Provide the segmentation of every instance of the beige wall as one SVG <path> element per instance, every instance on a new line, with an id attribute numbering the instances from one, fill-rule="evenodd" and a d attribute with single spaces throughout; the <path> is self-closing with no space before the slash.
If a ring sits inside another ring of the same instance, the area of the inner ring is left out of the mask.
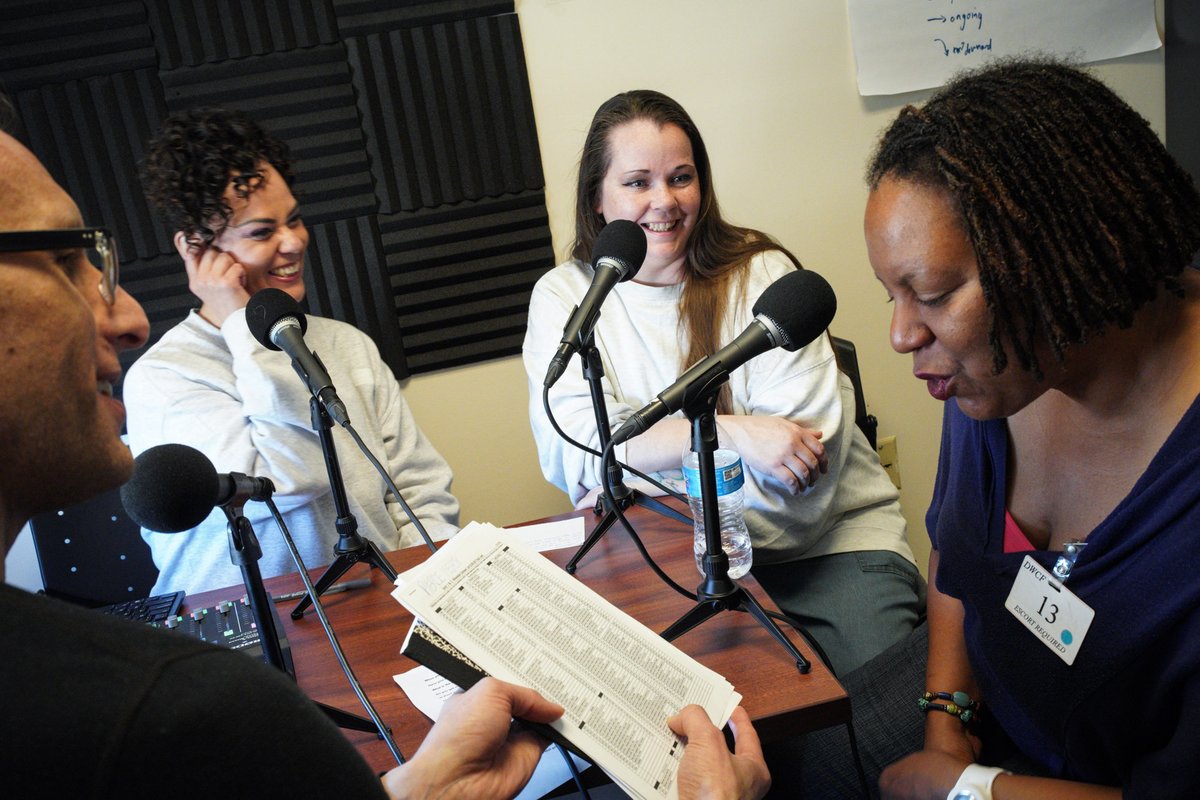
<path id="1" fill-rule="evenodd" d="M 845 2 L 830 0 L 597 0 L 517 0 L 546 178 L 549 212 L 556 251 L 561 256 L 571 241 L 574 168 L 594 108 L 614 93 L 631 88 L 655 88 L 677 98 L 695 119 L 706 140 L 714 166 L 714 179 L 725 214 L 735 222 L 769 231 L 832 283 L 840 302 L 832 330 L 857 342 L 870 409 L 879 417 L 881 435 L 897 435 L 903 487 L 902 501 L 919 561 L 929 551 L 922 521 L 935 473 L 941 407 L 911 375 L 910 359 L 892 354 L 887 341 L 889 307 L 867 264 L 861 231 L 865 189 L 860 175 L 876 136 L 904 102 L 920 102 L 928 93 L 869 99 L 857 95 Z M 566 509 L 565 497 L 542 480 L 528 427 L 524 372 L 518 358 L 412 378 L 405 390 L 421 424 L 454 466 L 465 517 L 502 524 Z M 1165 118 L 1162 50 L 1099 65 L 1098 72 L 1162 132 Z"/>

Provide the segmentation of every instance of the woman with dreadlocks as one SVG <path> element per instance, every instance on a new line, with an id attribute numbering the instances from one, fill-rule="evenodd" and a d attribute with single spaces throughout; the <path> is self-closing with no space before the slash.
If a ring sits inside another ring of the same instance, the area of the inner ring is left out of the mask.
<path id="1" fill-rule="evenodd" d="M 880 683 L 855 698 L 856 721 L 868 768 L 892 759 L 871 751 L 870 738 L 896 738 L 897 720 L 924 713 L 924 747 L 883 771 L 881 794 L 894 798 L 1195 797 L 1200 786 L 1200 582 L 1195 573 L 1200 540 L 1200 276 L 1193 257 L 1200 243 L 1200 199 L 1189 176 L 1173 161 L 1146 121 L 1101 83 L 1077 69 L 1046 61 L 1003 62 L 956 79 L 919 108 L 906 107 L 884 134 L 869 169 L 865 233 L 871 265 L 893 303 L 891 345 L 913 357 L 914 374 L 945 407 L 939 472 L 927 523 L 933 546 L 929 567 L 928 656 L 924 685 L 890 693 L 903 710 L 883 711 Z M 887 653 L 847 681 L 852 693 L 905 661 Z"/>

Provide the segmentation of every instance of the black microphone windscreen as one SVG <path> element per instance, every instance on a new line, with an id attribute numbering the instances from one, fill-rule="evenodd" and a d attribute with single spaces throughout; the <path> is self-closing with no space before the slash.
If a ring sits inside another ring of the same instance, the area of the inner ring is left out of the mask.
<path id="1" fill-rule="evenodd" d="M 157 532 L 172 533 L 194 528 L 207 517 L 216 504 L 220 490 L 218 475 L 211 461 L 200 451 L 183 444 L 164 444 L 148 449 L 136 458 L 133 476 L 121 489 L 122 503 L 130 518 L 142 527 Z"/>
<path id="2" fill-rule="evenodd" d="M 280 347 L 270 340 L 270 330 L 281 320 L 292 315 L 298 320 L 302 333 L 306 331 L 307 325 L 305 316 L 298 302 L 284 291 L 272 287 L 259 290 L 250 299 L 246 308 L 246 317 L 248 328 L 256 340 L 266 348 L 278 351 Z"/>
<path id="3" fill-rule="evenodd" d="M 753 307 L 753 315 L 768 317 L 785 336 L 785 341 L 780 344 L 785 350 L 794 351 L 816 339 L 827 328 L 835 316 L 837 305 L 836 297 L 829 283 L 817 273 L 807 270 L 798 270 L 785 275 L 765 289 Z"/>
<path id="4" fill-rule="evenodd" d="M 645 259 L 647 251 L 647 237 L 638 224 L 628 220 L 618 219 L 610 222 L 600 231 L 593 249 L 593 264 L 599 263 L 602 258 L 614 259 L 625 265 L 627 269 L 621 280 L 629 280 L 641 267 Z"/>

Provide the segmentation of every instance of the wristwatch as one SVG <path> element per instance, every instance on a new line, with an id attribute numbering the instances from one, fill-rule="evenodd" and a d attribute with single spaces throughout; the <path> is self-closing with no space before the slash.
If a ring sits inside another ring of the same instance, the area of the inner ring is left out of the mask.
<path id="1" fill-rule="evenodd" d="M 947 795 L 947 800 L 992 800 L 991 786 L 998 775 L 1012 773 L 997 767 L 989 767 L 973 763 L 966 767 L 959 777 L 955 785 Z"/>

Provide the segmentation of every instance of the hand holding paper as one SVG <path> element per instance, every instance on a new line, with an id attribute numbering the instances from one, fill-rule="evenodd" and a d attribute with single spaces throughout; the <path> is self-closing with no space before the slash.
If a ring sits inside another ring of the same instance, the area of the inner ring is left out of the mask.
<path id="1" fill-rule="evenodd" d="M 532 690 L 485 677 L 466 693 L 452 698 L 447 702 L 438 721 L 409 763 L 385 775 L 385 788 L 396 798 L 423 797 L 456 798 L 511 797 L 528 781 L 547 743 L 529 731 L 514 732 L 510 728 L 511 719 L 515 717 L 548 724 L 562 715 L 562 707 L 548 701 Z"/>
<path id="2" fill-rule="evenodd" d="M 421 565 L 399 576 L 393 596 L 451 647 L 488 675 L 533 688 L 565 708 L 564 716 L 550 726 L 583 752 L 634 797 L 675 798 L 675 774 L 685 749 L 667 725 L 667 719 L 689 704 L 702 706 L 712 726 L 722 726 L 741 699 L 727 680 L 701 665 L 505 532 L 482 524 L 467 527 Z"/>

